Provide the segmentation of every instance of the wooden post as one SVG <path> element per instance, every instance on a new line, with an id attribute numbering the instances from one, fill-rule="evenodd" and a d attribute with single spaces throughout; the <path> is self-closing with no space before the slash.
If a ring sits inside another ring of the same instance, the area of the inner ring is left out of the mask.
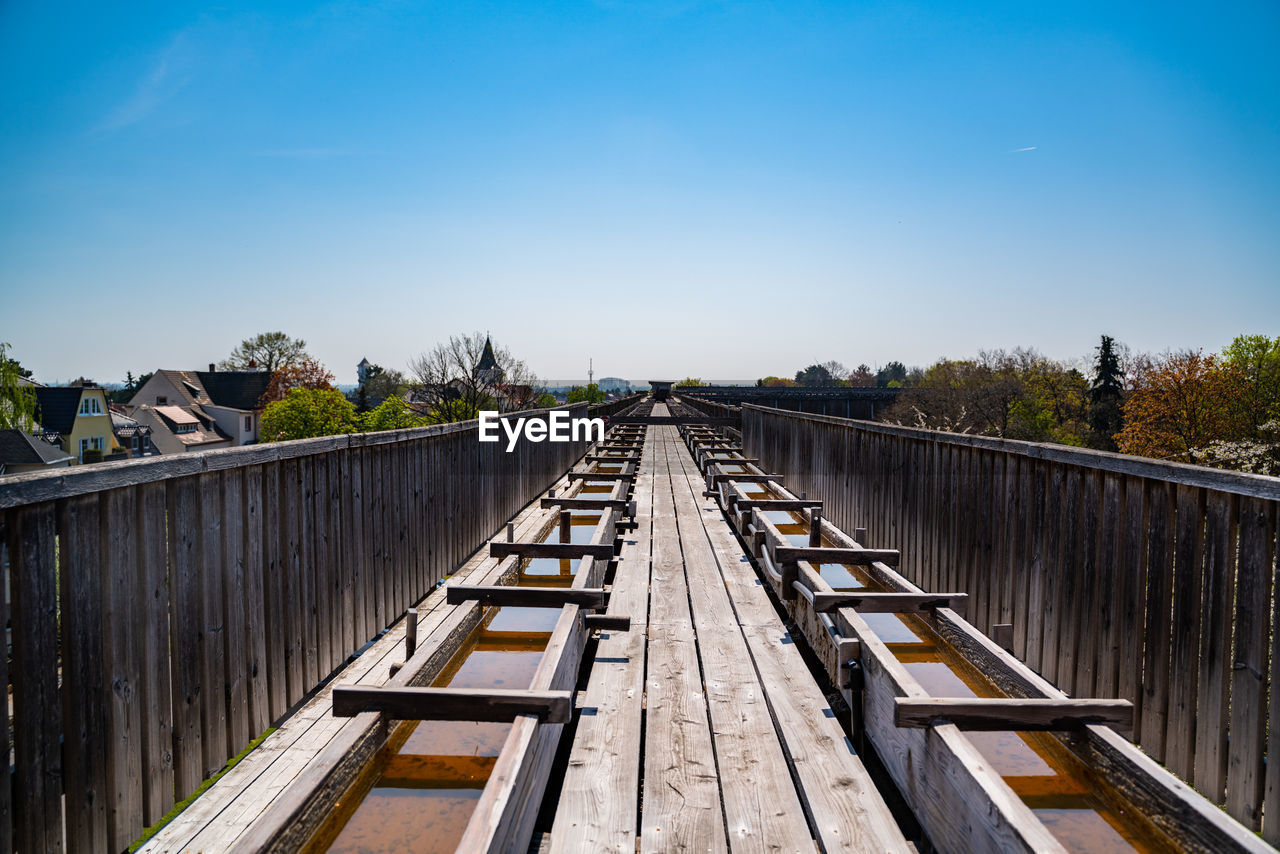
<path id="1" fill-rule="evenodd" d="M 861 545 L 866 546 L 867 530 L 865 527 L 856 527 L 854 530 L 854 535 L 853 539 Z"/>
<path id="2" fill-rule="evenodd" d="M 997 623 L 992 626 L 991 638 L 1000 647 L 1011 653 L 1013 652 L 1013 623 Z"/>
<path id="3" fill-rule="evenodd" d="M 810 517 L 809 545 L 812 547 L 819 547 L 822 545 L 821 524 L 821 510 L 815 508 L 811 510 Z"/>
<path id="4" fill-rule="evenodd" d="M 508 522 L 506 526 L 507 540 L 509 542 L 514 542 L 514 523 Z M 554 490 L 551 491 L 554 493 Z"/>
<path id="5" fill-rule="evenodd" d="M 567 543 L 571 542 L 572 513 L 568 510 L 562 510 L 559 515 L 559 538 L 561 543 Z"/>
<path id="6" fill-rule="evenodd" d="M 408 609 L 406 613 L 406 632 L 405 636 L 406 650 L 406 661 L 413 656 L 417 646 L 418 613 L 417 609 Z"/>

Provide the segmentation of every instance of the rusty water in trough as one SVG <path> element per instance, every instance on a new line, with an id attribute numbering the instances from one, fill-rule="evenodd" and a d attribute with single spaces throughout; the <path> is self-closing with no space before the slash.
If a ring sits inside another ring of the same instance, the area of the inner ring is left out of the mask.
<path id="1" fill-rule="evenodd" d="M 1175 847 L 1170 840 L 1087 769 L 1063 744 L 1048 733 L 1000 731 L 990 732 L 969 731 L 965 735 L 1022 800 L 1067 850 L 1086 852 L 1165 851 Z M 931 696 L 954 698 L 1007 696 L 929 626 L 925 619 L 912 615 L 866 613 L 861 616 L 911 675 Z M 886 590 L 861 567 L 839 564 L 821 564 L 814 567 L 835 590 Z M 769 511 L 765 515 L 796 545 L 808 544 L 808 523 L 793 511 Z M 822 546 L 837 545 L 823 537 Z M 760 488 L 760 497 L 770 493 Z"/>
<path id="2" fill-rule="evenodd" d="M 362 775 L 341 800 L 306 850 L 347 854 L 408 851 L 429 852 L 455 850 L 512 727 L 509 723 L 454 721 L 411 721 L 401 723 Z M 528 689 L 561 612 L 558 608 L 506 607 L 492 607 L 431 684 L 436 687 Z M 522 560 L 514 583 L 523 586 L 570 586 L 581 560 L 538 558 Z M 573 543 L 589 543 L 601 518 L 601 513 L 572 513 L 570 531 Z M 538 539 L 556 541 L 560 533 L 554 525 Z"/>
<path id="3" fill-rule="evenodd" d="M 338 852 L 453 851 L 462 835 L 509 732 L 510 723 L 455 721 L 403 722 L 326 821 L 308 850 Z M 560 610 L 495 606 L 469 636 L 432 684 L 436 687 L 528 689 Z"/>

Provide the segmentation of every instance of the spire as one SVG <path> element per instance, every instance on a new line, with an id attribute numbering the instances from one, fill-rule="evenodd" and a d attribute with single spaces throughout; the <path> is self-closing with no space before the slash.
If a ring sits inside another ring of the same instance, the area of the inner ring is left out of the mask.
<path id="1" fill-rule="evenodd" d="M 475 368 L 475 372 L 488 371 L 499 368 L 495 357 L 489 336 L 487 335 L 482 355 L 479 362 Z"/>

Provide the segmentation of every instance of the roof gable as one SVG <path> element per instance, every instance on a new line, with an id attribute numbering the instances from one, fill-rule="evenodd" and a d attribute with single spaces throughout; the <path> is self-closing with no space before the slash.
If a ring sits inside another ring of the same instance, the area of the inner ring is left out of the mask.
<path id="1" fill-rule="evenodd" d="M 73 431 L 81 396 L 85 389 L 81 387 L 51 387 L 46 386 L 34 388 L 38 405 L 35 419 L 45 430 L 65 435 Z"/>
<path id="2" fill-rule="evenodd" d="M 18 429 L 0 430 L 0 468 L 7 465 L 51 464 L 71 459 L 71 456 L 49 443 L 29 435 Z"/>
<path id="3" fill-rule="evenodd" d="M 265 371 L 220 371 L 216 372 L 195 372 L 208 397 L 207 402 L 217 406 L 243 410 L 254 410 L 259 408 L 258 404 L 270 384 L 271 374 Z"/>

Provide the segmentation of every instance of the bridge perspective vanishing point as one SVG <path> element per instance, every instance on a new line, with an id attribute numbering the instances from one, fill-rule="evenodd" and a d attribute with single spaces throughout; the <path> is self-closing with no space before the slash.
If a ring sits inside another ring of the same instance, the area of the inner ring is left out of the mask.
<path id="1" fill-rule="evenodd" d="M 1280 753 L 1275 587 L 1280 482 L 1274 479 L 1051 446 L 936 433 L 662 390 L 571 413 L 612 419 L 603 441 L 521 442 L 512 453 L 478 439 L 476 422 L 272 444 L 16 477 L 0 487 L 0 533 L 10 586 L 6 617 L 12 627 L 10 773 L 0 776 L 0 851 L 124 851 L 152 827 L 142 852 L 615 851 L 1272 851 L 1279 837 Z M 547 421 L 548 409 L 511 415 Z"/>

